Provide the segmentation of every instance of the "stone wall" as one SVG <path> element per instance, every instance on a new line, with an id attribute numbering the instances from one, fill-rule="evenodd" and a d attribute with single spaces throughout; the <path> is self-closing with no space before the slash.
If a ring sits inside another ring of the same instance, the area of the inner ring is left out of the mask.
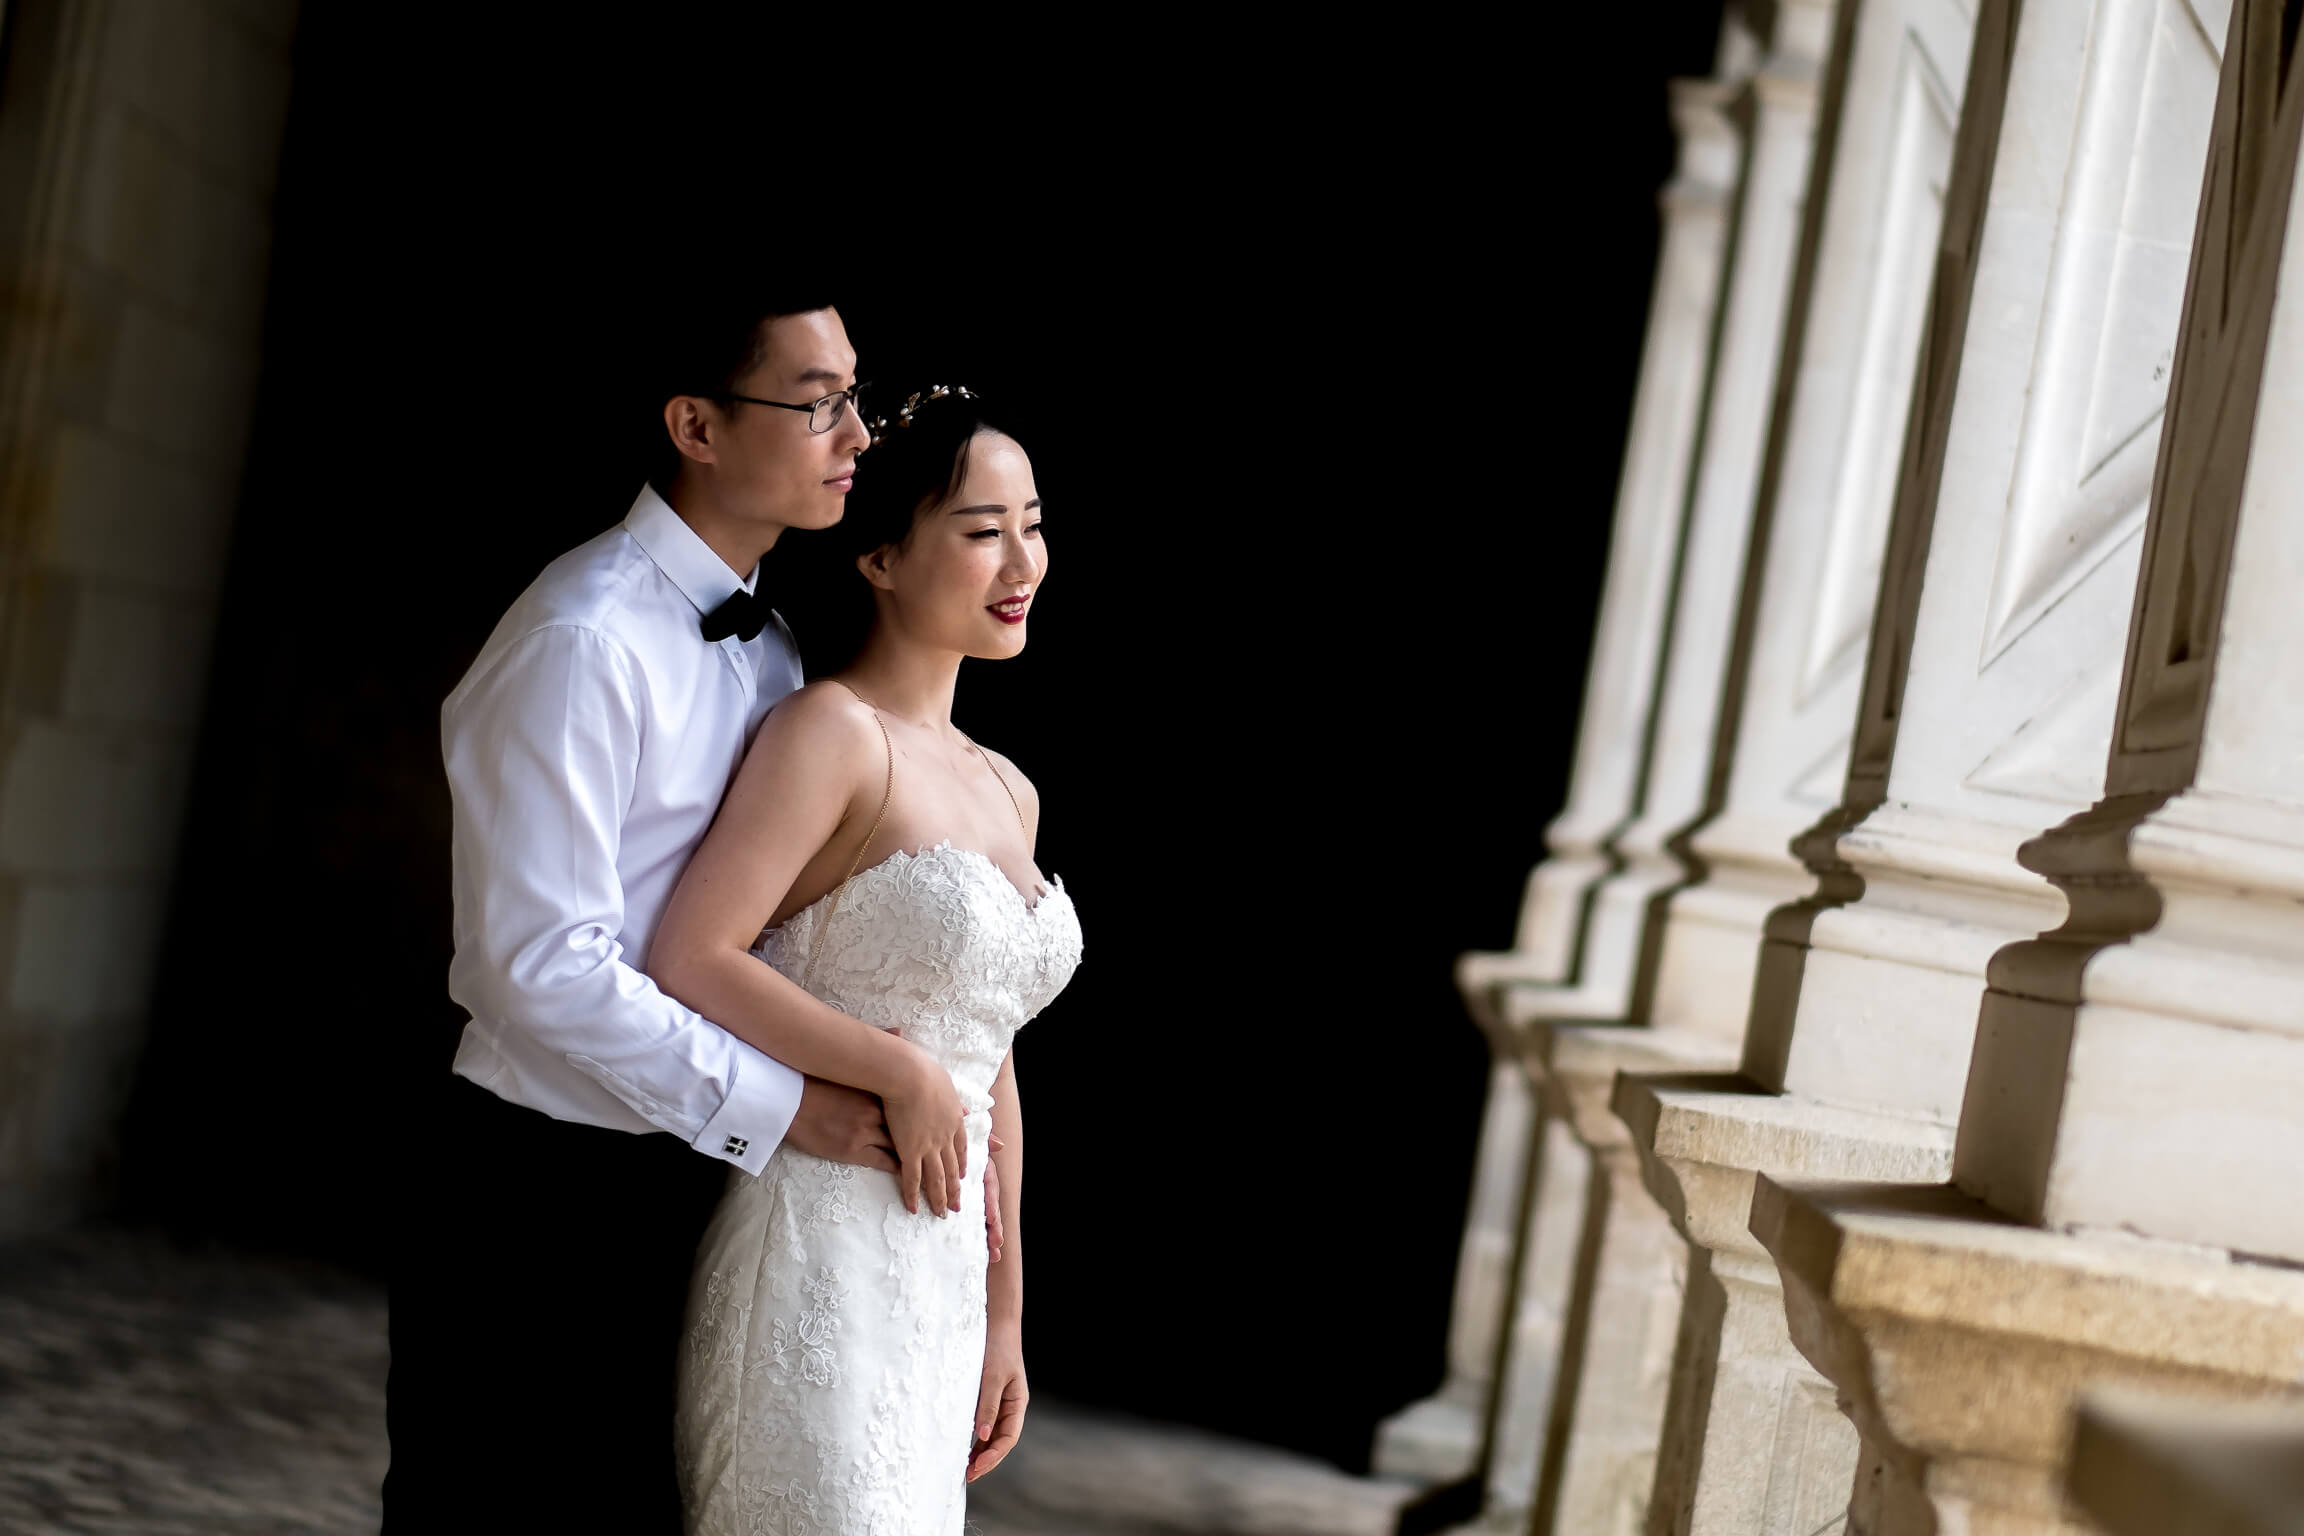
<path id="1" fill-rule="evenodd" d="M 103 1189 L 113 1133 L 142 1038 L 144 1009 L 164 914 L 232 516 L 238 498 L 259 362 L 275 175 L 289 88 L 295 0 L 11 0 L 6 75 L 0 86 L 0 714 L 0 1233 L 66 1221 Z"/>

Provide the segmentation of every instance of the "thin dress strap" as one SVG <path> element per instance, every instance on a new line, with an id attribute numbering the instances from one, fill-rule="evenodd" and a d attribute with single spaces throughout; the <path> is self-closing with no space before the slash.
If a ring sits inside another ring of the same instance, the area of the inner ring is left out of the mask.
<path id="1" fill-rule="evenodd" d="M 959 732 L 963 740 L 981 756 L 1011 802 L 1012 809 L 1017 817 L 1020 829 L 1025 834 L 1028 857 L 1031 849 L 1031 835 L 1013 791 L 993 760 L 991 754 L 976 744 L 963 732 Z"/>
<path id="2" fill-rule="evenodd" d="M 835 891 L 833 902 L 818 918 L 810 955 L 800 983 L 805 991 L 811 978 L 832 919 L 844 898 L 848 885 L 854 878 L 883 821 L 892 795 L 893 773 L 893 748 L 884 721 L 875 707 L 843 680 L 840 684 L 871 711 L 882 736 L 887 759 L 883 796 L 871 827 L 858 849 L 847 873 Z"/>

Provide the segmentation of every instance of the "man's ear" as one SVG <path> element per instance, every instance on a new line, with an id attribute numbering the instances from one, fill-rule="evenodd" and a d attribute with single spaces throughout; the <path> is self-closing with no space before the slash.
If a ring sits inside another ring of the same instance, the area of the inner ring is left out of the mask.
<path id="1" fill-rule="evenodd" d="M 896 553 L 894 546 L 884 545 L 876 549 L 858 556 L 856 562 L 857 568 L 867 581 L 875 587 L 884 590 L 891 590 L 893 585 L 891 571 Z"/>
<path id="2" fill-rule="evenodd" d="M 711 403 L 701 397 L 682 395 L 670 398 L 664 406 L 664 419 L 668 434 L 677 451 L 688 460 L 708 464 L 716 463 L 714 436 L 722 422 L 719 413 Z"/>

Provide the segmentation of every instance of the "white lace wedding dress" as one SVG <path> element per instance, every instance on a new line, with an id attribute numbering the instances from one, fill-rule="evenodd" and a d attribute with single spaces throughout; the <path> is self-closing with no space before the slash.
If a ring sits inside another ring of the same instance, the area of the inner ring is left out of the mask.
<path id="1" fill-rule="evenodd" d="M 906 1212 L 893 1175 L 826 1162 L 782 1146 L 757 1179 L 735 1172 L 700 1249 L 680 1370 L 677 1445 L 690 1536 L 959 1536 L 984 1347 L 987 1261 L 982 1188 L 993 1082 L 1016 1032 L 1066 984 L 1082 953 L 1077 916 L 1059 881 L 1031 902 L 987 855 L 942 844 L 873 865 L 764 936 L 756 954 L 833 1006 L 876 1027 L 896 1029 L 949 1066 L 968 1114 L 968 1171 L 957 1215 Z"/>

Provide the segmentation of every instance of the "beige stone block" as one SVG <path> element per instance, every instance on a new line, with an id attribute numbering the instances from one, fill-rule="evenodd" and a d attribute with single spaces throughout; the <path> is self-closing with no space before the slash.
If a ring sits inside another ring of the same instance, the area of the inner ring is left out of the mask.
<path id="1" fill-rule="evenodd" d="M 227 346 L 148 305 L 133 303 L 122 306 L 103 422 L 110 429 L 220 468 L 238 467 L 246 446 L 258 364 L 254 336 L 243 347 Z"/>
<path id="2" fill-rule="evenodd" d="M 1675 894 L 1666 914 L 1648 1023 L 1654 1027 L 1722 1039 L 1731 1054 L 1740 1051 L 1765 921 L 1772 908 L 1805 895 L 1812 882 L 1793 864 L 1791 874 L 1764 868 L 1721 866 L 1713 868 L 1708 878 Z"/>
<path id="3" fill-rule="evenodd" d="M 2304 1273 L 2130 1238 L 2061 1235 L 2015 1225 L 1947 1186 L 1801 1185 L 1762 1177 L 1755 1188 L 1751 1226 L 1779 1266 L 1792 1340 L 1841 1393 L 1866 1445 L 1851 1529 L 1888 1531 L 1960 1529 L 2040 1535 L 2083 1530 L 2063 1501 L 2060 1473 L 2074 1408 L 2083 1390 L 2126 1386 L 2238 1401 L 2304 1393 Z"/>
<path id="4" fill-rule="evenodd" d="M 190 732 L 197 723 L 204 696 L 214 608 L 208 602 L 155 596 L 83 583 L 75 603 L 61 699 L 64 717 L 75 722 L 158 725 Z"/>
<path id="5" fill-rule="evenodd" d="M 46 558 L 70 572 L 125 580 L 175 593 L 210 593 L 218 587 L 225 566 L 240 477 L 237 470 L 173 458 L 90 428 L 66 424 L 58 432 L 45 546 Z"/>
<path id="6" fill-rule="evenodd" d="M 71 727 L 34 720 L 16 734 L 0 772 L 0 866 L 16 872 L 66 874 L 161 874 L 172 861 L 183 793 L 190 767 L 190 742 L 183 736 Z"/>
<path id="7" fill-rule="evenodd" d="M 101 1183 L 116 1147 L 116 1126 L 132 1086 L 134 1066 L 143 1033 L 138 1021 L 116 1017 L 79 1021 L 67 1027 L 12 1018 L 0 1024 L 0 1049 L 5 1049 L 12 1071 L 0 1077 L 0 1230 L 19 1231 L 68 1219 L 102 1194 Z"/>
<path id="8" fill-rule="evenodd" d="M 1955 1136 L 1948 1126 L 1857 1111 L 1760 1091 L 1746 1079 L 1730 1075 L 1626 1076 L 1616 1082 L 1611 1104 L 1641 1151 L 1649 1189 L 1691 1243 L 1758 1259 L 1762 1251 L 1748 1229 L 1754 1175 L 1763 1171 L 1779 1177 L 1899 1183 L 1941 1183 L 1951 1172 Z"/>
<path id="9" fill-rule="evenodd" d="M 1989 1142 L 1967 1122 L 1962 1123 L 1961 1185 L 2002 1210 L 2052 1228 L 2124 1228 L 2156 1237 L 2304 1261 L 2304 1203 L 2295 1198 L 2295 1171 L 2304 1165 L 2304 1042 L 2282 1029 L 2246 1029 L 2099 1004 L 2084 1009 L 2076 1020 L 2040 1020 L 2041 1006 L 1997 998 L 1985 1040 L 1998 1063 L 2024 1044 L 2024 1027 L 2069 1050 L 2062 1074 L 1996 1078 L 1990 1116 L 1972 1113 L 1973 1120 L 2002 1128 Z M 2015 1139 L 2026 1087 L 2035 1087 L 2035 1102 L 2056 1104 L 2055 1116 L 2035 1121 L 2028 1145 Z M 2041 1099 L 2036 1084 L 2057 1096 Z"/>
<path id="10" fill-rule="evenodd" d="M 1650 1530 L 1675 1536 L 1812 1536 L 1845 1506 L 1857 1459 L 1856 1433 L 1835 1407 L 1833 1390 L 1797 1351 L 1786 1329 L 1783 1294 L 1773 1265 L 1748 1230 L 1756 1170 L 1865 1178 L 1943 1179 L 1950 1171 L 1953 1134 L 1945 1127 L 1840 1109 L 1761 1091 L 1740 1076 L 1622 1076 L 1611 1100 L 1639 1152 L 1646 1186 L 1693 1249 Z"/>
<path id="11" fill-rule="evenodd" d="M 1691 1262 L 1648 1530 L 1661 1536 L 1804 1536 L 1839 1530 L 1859 1448 L 1854 1428 L 1836 1407 L 1835 1393 L 1784 1337 L 1782 1294 L 1770 1265 L 1695 1250 Z"/>
<path id="12" fill-rule="evenodd" d="M 1528 1048 L 1531 1074 L 1537 1076 L 1550 1111 L 1571 1122 L 1585 1144 L 1597 1148 L 1629 1145 L 1629 1132 L 1610 1104 L 1618 1073 L 1671 1074 L 1724 1072 L 1733 1066 L 1737 1047 L 1710 1036 L 1616 1024 L 1552 1023 L 1532 1030 Z"/>
<path id="13" fill-rule="evenodd" d="M 1531 1531 L 1537 1536 L 1634 1536 L 1644 1529 L 1656 1464 L 1686 1269 L 1686 1250 L 1639 1183 L 1637 1164 L 1627 1148 L 1614 1148 L 1595 1155 L 1578 1262 L 1578 1283 L 1564 1331 L 1563 1369 L 1555 1389 L 1554 1421 Z"/>
<path id="14" fill-rule="evenodd" d="M 133 1086 L 135 1064 L 144 1035 L 140 1018 L 116 1017 L 88 1020 L 57 1036 L 58 1050 L 43 1081 L 35 1154 L 47 1181 L 82 1202 L 102 1201 L 116 1160 L 119 1123 Z"/>
<path id="15" fill-rule="evenodd" d="M 207 167 L 236 181 L 268 204 L 276 174 L 290 78 L 287 44 L 238 23 L 229 13 L 181 0 L 115 0 L 104 75 L 114 100 L 146 116 L 160 131 L 184 144 Z"/>
<path id="16" fill-rule="evenodd" d="M 1501 1054 L 1492 1062 L 1474 1179 L 1450 1315 L 1447 1373 L 1441 1389 L 1380 1423 L 1372 1463 L 1376 1475 L 1426 1486 L 1460 1479 L 1472 1471 L 1480 1458 L 1523 1205 L 1523 1188 L 1530 1161 L 1533 1092 L 1517 1060 Z"/>
<path id="17" fill-rule="evenodd" d="M 161 134 L 141 118 L 117 111 L 103 115 L 95 132 L 89 171 L 81 183 L 80 243 L 86 256 L 140 297 L 154 301 L 196 327 L 235 345 L 252 342 L 260 326 L 270 240 L 269 210 L 244 187 L 205 168 L 181 144 Z"/>
<path id="18" fill-rule="evenodd" d="M 2304 1529 L 2304 1407 L 2290 1404 L 2225 1404 L 2101 1390 L 2082 1400 L 2065 1480 L 2075 1503 L 2110 1536 L 2293 1536 Z"/>
<path id="19" fill-rule="evenodd" d="M 21 893 L 9 977 L 9 1007 L 60 1021 L 139 1016 L 146 1005 L 167 902 L 164 883 L 155 879 L 136 883 L 32 882 Z"/>
<path id="20" fill-rule="evenodd" d="M 1593 1182 L 1592 1156 L 1563 1121 L 1547 1118 L 1539 1134 L 1535 1181 L 1510 1321 L 1499 1366 L 1494 1422 L 1480 1518 L 1466 1531 L 1503 1536 L 1525 1536 L 1543 1476 L 1549 1427 L 1556 1423 L 1555 1398 L 1566 1365 L 1562 1357 L 1568 1318 L 1574 1306 L 1582 1236 Z"/>

